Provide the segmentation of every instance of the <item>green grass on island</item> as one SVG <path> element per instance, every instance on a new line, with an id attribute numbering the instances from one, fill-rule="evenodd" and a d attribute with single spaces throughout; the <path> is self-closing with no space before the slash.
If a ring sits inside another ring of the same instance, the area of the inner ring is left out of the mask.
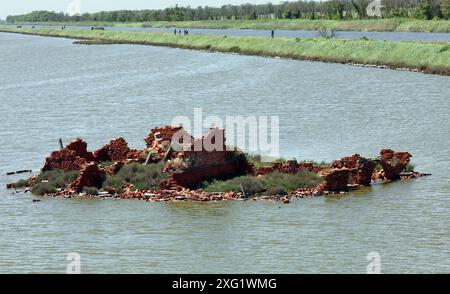
<path id="1" fill-rule="evenodd" d="M 207 192 L 244 192 L 246 196 L 261 195 L 284 195 L 302 188 L 312 188 L 317 186 L 323 182 L 323 178 L 313 172 L 305 171 L 300 171 L 296 174 L 288 174 L 277 172 L 273 172 L 263 176 L 257 177 L 249 175 L 236 177 L 226 180 L 215 179 L 210 182 L 205 182 L 198 188 L 202 188 Z M 162 165 L 157 164 L 144 165 L 133 163 L 123 167 L 116 175 L 106 175 L 105 180 L 102 187 L 84 187 L 83 192 L 89 195 L 98 195 L 100 191 L 113 191 L 119 194 L 123 192 L 123 187 L 129 185 L 133 185 L 133 190 L 140 191 L 147 190 L 156 191 L 160 190 L 160 183 L 167 178 L 162 172 Z M 31 188 L 31 192 L 36 195 L 43 195 L 56 193 L 66 188 L 78 175 L 77 171 L 50 170 L 42 173 L 34 180 L 21 180 L 11 185 L 14 189 L 27 188 Z"/>
<path id="2" fill-rule="evenodd" d="M 123 44 L 136 44 L 175 47 L 180 48 L 221 52 L 228 52 L 259 56 L 278 57 L 339 63 L 367 64 L 399 68 L 416 69 L 429 73 L 450 75 L 450 45 L 446 42 L 391 41 L 355 39 L 295 38 L 277 37 L 273 39 L 268 37 L 230 36 L 198 35 L 181 36 L 168 33 L 152 33 L 140 31 L 80 30 L 67 30 L 43 28 L 22 28 L 0 27 L 0 32 L 7 32 L 56 37 L 60 37 L 99 42 Z"/>
<path id="3" fill-rule="evenodd" d="M 260 177 L 248 176 L 243 176 L 223 181 L 221 180 L 215 180 L 211 182 L 204 182 L 203 187 L 206 192 L 243 192 L 248 196 L 257 194 L 276 195 L 286 195 L 291 192 L 304 188 L 312 188 L 317 186 L 323 182 L 323 178 L 313 172 L 305 171 L 300 171 L 296 174 L 281 173 L 276 171 Z"/>

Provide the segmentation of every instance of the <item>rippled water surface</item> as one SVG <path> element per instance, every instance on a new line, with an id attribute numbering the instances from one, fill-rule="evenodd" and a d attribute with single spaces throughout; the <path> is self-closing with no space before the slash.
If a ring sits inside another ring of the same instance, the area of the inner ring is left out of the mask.
<path id="1" fill-rule="evenodd" d="M 177 49 L 127 45 L 89 46 L 73 45 L 71 40 L 9 34 L 0 34 L 0 183 L 0 272 L 65 272 L 67 252 L 78 252 L 82 259 L 82 272 L 166 273 L 171 272 L 218 273 L 231 272 L 284 273 L 341 272 L 364 273 L 368 264 L 366 257 L 369 252 L 377 252 L 381 255 L 382 272 L 450 272 L 450 148 L 449 141 L 450 119 L 450 77 L 330 64 L 199 52 Z M 128 200 L 84 200 L 44 199 L 38 203 L 32 203 L 33 196 L 5 190 L 5 184 L 18 178 L 4 175 L 9 171 L 30 168 L 38 170 L 47 154 L 57 148 L 58 137 L 66 141 L 78 136 L 85 138 L 93 150 L 118 135 L 125 137 L 133 148 L 142 148 L 144 137 L 152 127 L 169 123 L 175 115 L 192 115 L 194 107 L 203 107 L 204 113 L 218 115 L 276 115 L 280 116 L 281 152 L 284 157 L 327 161 L 357 152 L 367 156 L 375 156 L 382 147 L 410 150 L 418 170 L 429 172 L 434 176 L 411 181 L 379 185 L 343 197 L 333 198 L 322 197 L 296 200 L 287 205 L 267 202 L 175 203 L 165 204 Z"/>

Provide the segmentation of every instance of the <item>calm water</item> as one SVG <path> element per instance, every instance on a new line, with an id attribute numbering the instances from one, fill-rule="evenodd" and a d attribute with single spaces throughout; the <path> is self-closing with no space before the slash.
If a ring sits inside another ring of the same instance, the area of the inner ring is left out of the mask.
<path id="1" fill-rule="evenodd" d="M 0 223 L 0 272 L 66 272 L 66 253 L 78 251 L 82 259 L 82 272 L 167 273 L 172 272 L 219 273 L 231 272 L 284 273 L 365 273 L 368 262 L 365 258 L 369 252 L 379 252 L 383 273 L 450 272 L 450 144 L 450 81 L 449 77 L 339 65 L 221 54 L 144 46 L 117 45 L 107 46 L 89 46 L 73 45 L 71 40 L 8 34 L 0 34 Z M 165 204 L 118 200 L 81 200 L 45 199 L 34 205 L 30 194 L 13 194 L 3 187 L 17 177 L 5 176 L 5 172 L 28 168 L 38 170 L 47 154 L 57 148 L 57 139 L 61 137 L 65 142 L 77 136 L 85 137 L 91 149 L 97 148 L 113 137 L 124 136 L 135 149 L 144 147 L 143 139 L 151 127 L 168 124 L 175 115 L 193 115 L 193 107 L 202 107 L 205 113 L 217 115 L 276 115 L 280 116 L 282 156 L 300 159 L 330 160 L 356 152 L 374 157 L 383 146 L 413 152 L 417 169 L 434 175 L 413 181 L 374 186 L 364 191 L 337 198 L 322 197 L 296 200 L 287 205 L 265 202 L 177 203 Z"/>
<path id="2" fill-rule="evenodd" d="M 409 40 L 418 41 L 441 41 L 450 42 L 450 33 L 433 33 L 411 32 L 368 32 L 346 31 L 340 31 L 335 33 L 337 38 L 358 39 L 365 37 L 376 40 L 382 40 L 405 41 Z M 265 36 L 269 37 L 271 34 L 271 30 L 236 29 L 189 29 L 189 34 L 223 35 L 248 36 Z M 276 30 L 275 35 L 279 36 L 295 38 L 311 38 L 320 37 L 316 31 L 294 30 Z M 106 27 L 107 30 L 123 30 L 155 32 L 162 32 L 173 33 L 175 28 L 154 28 L 132 27 Z M 90 29 L 90 26 L 67 26 L 66 29 Z M 48 26 L 38 26 L 35 27 L 50 27 Z"/>

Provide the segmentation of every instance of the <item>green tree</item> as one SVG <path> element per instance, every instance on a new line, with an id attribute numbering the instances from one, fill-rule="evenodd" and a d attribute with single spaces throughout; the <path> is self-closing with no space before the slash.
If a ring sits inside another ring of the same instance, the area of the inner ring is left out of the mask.
<path id="1" fill-rule="evenodd" d="M 354 9 L 358 15 L 358 18 L 361 19 L 367 17 L 366 9 L 368 5 L 367 1 L 365 0 L 352 0 L 351 2 L 353 6 Z"/>
<path id="2" fill-rule="evenodd" d="M 442 5 L 441 3 L 441 8 L 442 16 L 446 19 L 450 19 L 450 0 L 443 0 Z"/>
<path id="3" fill-rule="evenodd" d="M 429 20 L 433 18 L 432 7 L 430 3 L 430 0 L 421 0 L 418 5 L 415 11 L 415 17 L 419 19 L 425 19 Z"/>
<path id="4" fill-rule="evenodd" d="M 341 1 L 336 0 L 332 0 L 334 1 L 325 2 L 327 14 L 329 19 L 335 19 L 342 20 L 344 17 L 344 10 L 345 6 L 344 5 Z"/>

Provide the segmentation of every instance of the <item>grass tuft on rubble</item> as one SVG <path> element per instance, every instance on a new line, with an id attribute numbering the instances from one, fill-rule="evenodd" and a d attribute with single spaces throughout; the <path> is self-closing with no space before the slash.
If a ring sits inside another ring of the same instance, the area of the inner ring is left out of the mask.
<path id="1" fill-rule="evenodd" d="M 415 170 L 415 165 L 411 163 L 408 163 L 405 168 L 405 172 L 414 172 Z"/>
<path id="2" fill-rule="evenodd" d="M 257 168 L 264 167 L 269 167 L 273 165 L 275 163 L 286 163 L 286 160 L 282 158 L 265 158 L 265 160 L 263 160 L 263 156 L 259 155 L 260 154 L 253 155 L 255 154 L 246 154 L 247 161 L 252 164 Z M 269 159 L 271 160 L 266 160 Z"/>
<path id="3" fill-rule="evenodd" d="M 322 183 L 323 179 L 315 173 L 307 171 L 300 171 L 296 174 L 291 174 L 276 172 L 271 173 L 260 177 L 246 176 L 239 177 L 224 181 L 216 180 L 208 183 L 204 183 L 204 190 L 207 192 L 240 192 L 244 191 L 246 195 L 253 195 L 263 193 L 270 195 L 283 195 L 301 188 L 312 188 Z"/>
<path id="4" fill-rule="evenodd" d="M 240 192 L 245 191 L 246 195 L 252 195 L 264 192 L 266 190 L 257 179 L 256 177 L 250 176 L 242 176 L 231 179 L 223 181 L 219 180 L 214 180 L 209 183 L 204 183 L 204 191 L 209 192 Z"/>
<path id="5" fill-rule="evenodd" d="M 363 64 L 382 66 L 386 66 L 390 68 L 404 68 L 412 70 L 420 70 L 427 73 L 450 75 L 450 50 L 447 50 L 448 42 L 389 41 L 377 40 L 361 40 L 313 38 L 294 38 L 278 37 L 274 39 L 266 37 L 198 35 L 180 36 L 168 33 L 153 33 L 142 31 L 63 30 L 55 29 L 1 27 L 0 32 L 20 33 L 25 34 L 76 39 L 81 40 L 91 40 L 121 44 L 135 44 L 161 46 L 220 52 L 224 52 L 271 57 L 277 57 L 338 63 Z"/>
<path id="6" fill-rule="evenodd" d="M 265 157 L 261 155 L 257 154 L 249 154 L 245 153 L 245 156 L 248 162 L 254 165 L 254 167 L 258 168 L 265 167 L 270 167 L 274 165 L 276 163 L 280 163 L 284 164 L 288 161 L 284 158 L 275 158 Z M 298 163 L 311 163 L 316 166 L 327 167 L 331 165 L 330 163 L 324 161 L 320 162 L 312 161 L 302 161 Z"/>
<path id="7" fill-rule="evenodd" d="M 302 170 L 294 174 L 283 173 L 276 171 L 266 175 L 259 178 L 260 183 L 267 189 L 283 188 L 285 190 L 289 192 L 297 190 L 301 188 L 310 188 L 315 187 L 321 183 L 322 183 L 323 179 L 315 173 L 306 170 Z"/>
<path id="8" fill-rule="evenodd" d="M 43 195 L 51 193 L 56 193 L 58 189 L 62 189 L 75 180 L 78 175 L 78 171 L 65 171 L 57 169 L 57 170 L 46 171 L 39 174 L 35 180 L 32 189 L 32 193 L 36 195 Z"/>
<path id="9" fill-rule="evenodd" d="M 118 193 L 123 193 L 123 187 L 128 184 L 132 184 L 136 190 L 155 190 L 159 189 L 161 181 L 165 180 L 167 178 L 163 173 L 163 164 L 152 164 L 144 165 L 137 163 L 126 164 L 116 175 L 108 175 L 103 185 L 103 189 L 114 189 Z"/>

